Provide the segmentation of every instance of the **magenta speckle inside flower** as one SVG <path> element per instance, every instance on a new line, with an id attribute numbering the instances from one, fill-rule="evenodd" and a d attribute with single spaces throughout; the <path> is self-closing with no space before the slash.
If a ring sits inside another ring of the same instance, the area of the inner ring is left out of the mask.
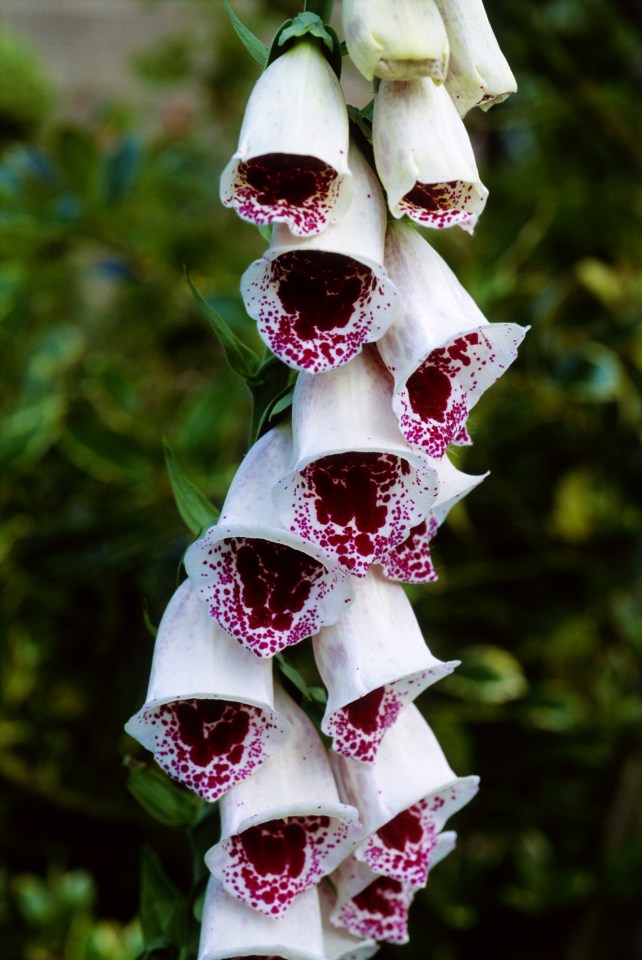
<path id="1" fill-rule="evenodd" d="M 276 355 L 291 366 L 314 373 L 333 368 L 348 361 L 360 351 L 364 343 L 370 342 L 381 336 L 391 320 L 391 290 L 369 266 L 342 254 L 317 250 L 294 250 L 283 253 L 271 261 L 259 261 L 249 269 L 242 287 L 246 309 L 257 320 L 259 332 Z"/>
<path id="2" fill-rule="evenodd" d="M 467 436 L 465 425 L 469 410 L 486 387 L 501 375 L 507 363 L 500 361 L 489 339 L 480 331 L 474 331 L 456 338 L 447 344 L 432 351 L 418 368 L 408 379 L 405 386 L 398 394 L 397 401 L 401 407 L 400 427 L 410 444 L 421 448 L 431 456 L 439 458 L 444 455 L 447 445 L 452 442 L 466 442 Z"/>
<path id="3" fill-rule="evenodd" d="M 285 222 L 296 235 L 316 234 L 326 227 L 332 215 L 339 191 L 339 178 L 336 170 L 324 161 L 311 156 L 274 153 L 260 156 L 238 163 L 234 180 L 225 199 L 226 203 L 233 204 L 240 216 L 253 223 L 264 224 L 275 222 Z"/>
<path id="4" fill-rule="evenodd" d="M 228 892 L 268 917 L 281 917 L 296 897 L 315 884 L 337 864 L 336 855 L 326 866 L 326 861 L 338 845 L 345 843 L 350 827 L 346 824 L 328 816 L 296 816 L 269 821 L 253 827 L 222 842 L 215 870 Z"/>
<path id="5" fill-rule="evenodd" d="M 390 550 L 392 546 L 404 540 L 411 528 L 425 516 L 426 510 L 422 506 L 425 492 L 432 488 L 432 483 L 417 473 L 404 458 L 383 452 L 351 452 L 326 456 L 314 461 L 297 474 L 287 485 L 293 503 L 291 529 L 331 553 L 342 566 L 353 574 L 364 576 L 369 566 Z"/>
<path id="6" fill-rule="evenodd" d="M 305 553 L 287 545 L 257 538 L 231 537 L 212 543 L 204 553 L 201 562 L 201 579 L 194 580 L 213 617 L 221 627 L 259 656 L 271 656 L 287 645 L 294 644 L 316 632 L 321 624 L 319 605 L 334 586 L 334 577 L 323 564 Z"/>
<path id="7" fill-rule="evenodd" d="M 421 800 L 398 814 L 364 842 L 358 855 L 363 858 L 374 872 L 402 881 L 414 888 L 424 886 L 427 880 L 430 861 L 436 846 L 436 828 L 427 799 Z"/>
<path id="8" fill-rule="evenodd" d="M 333 739 L 333 749 L 341 755 L 365 762 L 373 761 L 385 732 L 392 726 L 403 706 L 405 697 L 398 695 L 395 683 L 377 688 L 364 696 L 350 703 L 330 716 L 325 727 L 326 731 Z"/>
<path id="9" fill-rule="evenodd" d="M 338 913 L 338 920 L 355 936 L 400 944 L 408 942 L 407 920 L 411 896 L 407 889 L 397 880 L 386 877 L 379 877 L 361 892 L 342 906 Z"/>
<path id="10" fill-rule="evenodd" d="M 441 183 L 426 183 L 418 182 L 400 201 L 399 208 L 402 213 L 427 226 L 440 229 L 456 224 L 467 224 L 475 214 L 471 206 L 474 194 L 473 184 L 455 180 Z"/>
<path id="11" fill-rule="evenodd" d="M 267 739 L 275 727 L 272 717 L 259 707 L 232 701 L 191 698 L 171 702 L 146 710 L 142 722 L 153 729 L 155 742 L 154 753 L 156 761 L 171 776 L 193 790 L 208 801 L 214 801 L 232 786 L 249 776 L 266 757 Z"/>
<path id="12" fill-rule="evenodd" d="M 429 517 L 412 530 L 406 540 L 392 549 L 381 562 L 384 573 L 388 579 L 406 583 L 421 583 L 432 582 L 438 579 L 437 574 L 432 563 L 430 548 L 430 542 L 435 535 L 439 525 L 436 517 Z"/>

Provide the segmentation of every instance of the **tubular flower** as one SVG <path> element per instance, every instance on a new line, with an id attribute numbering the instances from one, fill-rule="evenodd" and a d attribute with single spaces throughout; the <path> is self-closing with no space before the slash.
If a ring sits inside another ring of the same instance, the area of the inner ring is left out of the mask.
<path id="1" fill-rule="evenodd" d="M 504 100 L 517 89 L 516 81 L 495 37 L 484 8 L 482 0 L 436 0 L 446 27 L 450 43 L 451 56 L 448 74 L 445 85 L 461 117 L 478 104 L 485 110 Z"/>
<path id="2" fill-rule="evenodd" d="M 366 4 L 358 0 L 343 0 L 343 27 L 350 57 L 359 71 L 370 81 L 376 76 L 386 80 L 407 80 L 419 77 L 429 77 L 436 82 L 445 81 L 448 66 L 449 46 L 444 24 L 434 0 L 371 0 Z"/>
<path id="3" fill-rule="evenodd" d="M 437 474 L 426 458 L 410 450 L 402 436 L 391 408 L 391 386 L 387 372 L 373 349 L 358 356 L 348 365 L 320 375 L 300 374 L 295 388 L 293 408 L 294 468 L 273 489 L 273 498 L 282 521 L 291 530 L 332 554 L 340 565 L 356 576 L 364 576 L 369 566 L 387 554 L 392 547 L 405 540 L 410 530 L 425 518 L 437 494 Z"/>
<path id="4" fill-rule="evenodd" d="M 260 657 L 270 657 L 280 650 L 317 632 L 320 627 L 336 621 L 353 594 L 349 579 L 319 547 L 284 529 L 270 499 L 270 487 L 291 468 L 292 445 L 289 427 L 278 427 L 269 432 L 254 445 L 242 463 L 232 483 L 217 524 L 209 529 L 205 537 L 191 545 L 185 556 L 185 566 L 190 579 L 215 620 L 244 646 Z"/>
<path id="5" fill-rule="evenodd" d="M 228 892 L 267 916 L 282 917 L 296 898 L 337 867 L 354 846 L 355 839 L 361 833 L 356 807 L 341 803 L 325 749 L 311 723 L 302 711 L 280 691 L 276 699 L 277 707 L 292 725 L 292 734 L 282 750 L 258 769 L 251 779 L 234 787 L 220 800 L 221 840 L 205 854 L 206 863 Z"/>
<path id="6" fill-rule="evenodd" d="M 344 928 L 334 925 L 331 920 L 331 916 L 335 908 L 336 898 L 328 884 L 323 882 L 318 886 L 319 901 L 322 919 L 325 960 L 368 960 L 378 951 L 379 946 L 373 939 L 356 937 Z"/>
<path id="7" fill-rule="evenodd" d="M 485 205 L 489 193 L 480 180 L 472 147 L 466 130 L 444 86 L 438 86 L 428 79 L 396 83 L 382 81 L 375 98 L 373 122 L 373 144 L 377 169 L 388 196 L 389 209 L 395 218 L 407 216 L 424 226 L 440 229 L 456 225 L 471 233 Z"/>
<path id="8" fill-rule="evenodd" d="M 396 720 L 401 710 L 429 686 L 454 670 L 460 661 L 442 662 L 433 656 L 424 641 L 410 603 L 401 587 L 387 580 L 373 567 L 364 579 L 355 584 L 355 599 L 335 626 L 322 629 L 313 642 L 316 663 L 329 695 L 321 730 L 333 738 L 333 749 L 343 756 L 363 761 L 373 761 L 383 736 Z"/>
<path id="9" fill-rule="evenodd" d="M 386 264 L 402 294 L 402 308 L 399 318 L 377 345 L 381 356 L 394 378 L 393 405 L 401 430 L 409 444 L 436 458 L 443 457 L 447 445 L 460 436 L 470 410 L 486 389 L 492 385 L 513 361 L 527 329 L 511 323 L 490 324 L 445 262 L 413 228 L 404 224 L 394 224 L 389 227 L 386 244 Z"/>
<path id="10" fill-rule="evenodd" d="M 222 204 L 234 207 L 241 217 L 258 225 L 274 222 L 286 223 L 297 236 L 315 235 L 344 215 L 350 204 L 352 191 L 351 174 L 348 164 L 348 118 L 342 90 L 333 70 L 317 46 L 304 40 L 299 42 L 270 65 L 257 82 L 247 106 L 237 150 L 222 173 L 220 189 Z"/>
<path id="11" fill-rule="evenodd" d="M 350 161 L 354 176 L 354 198 L 346 216 L 317 237 L 298 239 L 286 227 L 276 226 L 269 249 L 262 258 L 253 262 L 241 278 L 241 292 L 247 312 L 257 321 L 259 334 L 271 350 L 289 366 L 312 373 L 324 371 L 345 363 L 358 353 L 364 344 L 378 339 L 392 322 L 397 309 L 396 292 L 383 266 L 386 217 L 385 204 L 377 178 L 356 147 L 351 144 Z"/>
<path id="12" fill-rule="evenodd" d="M 198 960 L 236 960 L 241 957 L 254 957 L 269 960 L 325 960 L 324 935 L 317 891 L 312 888 L 301 895 L 284 917 L 277 919 L 260 914 L 228 894 L 217 879 L 211 876 L 206 889 Z"/>
<path id="13" fill-rule="evenodd" d="M 448 818 L 472 799 L 478 789 L 479 777 L 455 777 L 431 729 L 415 706 L 410 704 L 402 713 L 383 739 L 376 758 L 372 764 L 364 764 L 336 756 L 334 764 L 343 799 L 358 807 L 365 835 L 355 850 L 356 859 L 366 863 L 376 873 L 416 888 L 425 885 L 436 839 Z"/>
<path id="14" fill-rule="evenodd" d="M 410 884 L 376 874 L 364 863 L 350 856 L 331 877 L 337 891 L 335 905 L 331 915 L 331 923 L 344 927 L 355 936 L 370 937 L 374 939 L 400 944 L 408 942 L 408 912 L 416 891 Z M 430 865 L 432 869 L 454 849 L 457 835 L 453 832 L 443 832 L 436 837 Z"/>
<path id="15" fill-rule="evenodd" d="M 439 490 L 437 498 L 425 521 L 413 529 L 405 541 L 392 549 L 381 561 L 383 571 L 388 579 L 413 584 L 432 582 L 439 579 L 431 560 L 430 543 L 452 507 L 485 479 L 488 474 L 477 476 L 468 475 L 456 469 L 445 455 L 439 462 Z"/>
<path id="16" fill-rule="evenodd" d="M 153 753 L 158 764 L 175 779 L 185 784 L 206 800 L 213 801 L 235 784 L 249 777 L 258 766 L 281 749 L 288 736 L 289 726 L 285 718 L 274 707 L 271 668 L 244 650 L 212 621 L 189 581 L 185 581 L 174 594 L 162 618 L 157 636 L 146 703 L 126 725 L 125 730 Z"/>

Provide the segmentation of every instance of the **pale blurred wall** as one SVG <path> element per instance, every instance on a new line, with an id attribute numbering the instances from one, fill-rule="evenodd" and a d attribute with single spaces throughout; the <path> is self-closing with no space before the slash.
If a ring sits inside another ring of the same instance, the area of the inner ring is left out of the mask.
<path id="1" fill-rule="evenodd" d="M 59 108 L 64 115 L 83 120 L 102 102 L 113 99 L 130 103 L 136 112 L 139 107 L 144 117 L 151 110 L 152 116 L 162 110 L 168 94 L 153 92 L 133 80 L 132 61 L 135 55 L 167 35 L 194 26 L 195 6 L 183 0 L 166 0 L 158 4 L 135 0 L 0 0 L 0 22 L 30 43 L 41 54 L 43 65 L 59 95 Z M 194 90 L 178 87 L 171 90 L 171 96 L 193 98 Z"/>

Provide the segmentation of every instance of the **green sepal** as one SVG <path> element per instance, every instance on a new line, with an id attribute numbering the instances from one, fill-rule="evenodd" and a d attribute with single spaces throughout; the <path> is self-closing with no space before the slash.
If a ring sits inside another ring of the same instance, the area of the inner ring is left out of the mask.
<path id="1" fill-rule="evenodd" d="M 248 52 L 262 67 L 266 67 L 268 56 L 268 47 L 245 26 L 232 9 L 227 0 L 223 0 L 224 6 L 235 32 Z"/>
<path id="2" fill-rule="evenodd" d="M 312 39 L 318 42 L 322 51 L 339 79 L 341 75 L 342 61 L 341 45 L 338 37 L 334 29 L 325 23 L 317 14 L 310 12 L 302 12 L 293 19 L 286 20 L 277 31 L 270 47 L 266 66 L 270 65 L 273 61 L 293 47 L 296 42 L 303 38 Z"/>
<path id="3" fill-rule="evenodd" d="M 231 369 L 242 377 L 248 384 L 254 382 L 262 362 L 255 352 L 240 340 L 220 314 L 211 306 L 194 285 L 187 271 L 186 278 L 191 291 L 194 298 L 209 322 L 224 351 L 226 359 Z"/>
<path id="4" fill-rule="evenodd" d="M 124 763 L 128 770 L 127 788 L 142 808 L 159 822 L 167 826 L 190 829 L 199 818 L 204 801 L 171 781 L 158 767 L 154 767 L 130 757 L 125 757 Z"/>
<path id="5" fill-rule="evenodd" d="M 196 536 L 216 523 L 221 513 L 210 501 L 189 479 L 183 471 L 167 439 L 163 438 L 165 463 L 177 509 L 181 517 L 192 534 Z"/>
<path id="6" fill-rule="evenodd" d="M 145 599 L 143 607 L 143 621 L 146 628 L 151 637 L 155 639 L 158 632 L 158 628 L 152 621 L 149 614 L 149 610 L 147 605 L 147 601 Z"/>
<path id="7" fill-rule="evenodd" d="M 291 402 L 286 399 L 293 389 L 292 383 L 293 371 L 275 356 L 270 353 L 262 364 L 254 384 L 248 384 L 252 398 L 252 418 L 250 432 L 250 445 L 257 441 L 265 431 L 272 420 L 280 413 L 286 411 Z"/>

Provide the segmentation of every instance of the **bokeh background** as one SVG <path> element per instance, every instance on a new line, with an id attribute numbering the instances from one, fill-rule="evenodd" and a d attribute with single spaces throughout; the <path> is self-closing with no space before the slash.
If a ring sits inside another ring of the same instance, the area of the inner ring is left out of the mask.
<path id="1" fill-rule="evenodd" d="M 239 275 L 265 246 L 259 232 L 219 206 L 217 185 L 259 68 L 238 43 L 219 0 L 4 0 L 0 30 L 0 345 L 2 357 L 0 471 L 3 642 L 0 657 L 0 957 L 12 960 L 132 960 L 140 955 L 176 960 L 193 958 L 194 861 L 216 822 L 160 784 L 160 821 L 147 813 L 126 787 L 138 773 L 141 797 L 150 783 L 143 753 L 121 728 L 144 698 L 153 643 L 144 616 L 156 624 L 174 588 L 189 535 L 176 510 L 163 462 L 162 437 L 167 435 L 185 472 L 219 505 L 246 446 L 250 408 L 243 383 L 230 372 L 185 283 L 183 267 L 249 345 L 257 338 L 238 300 Z M 419 700 L 457 773 L 482 775 L 481 793 L 452 823 L 460 833 L 459 848 L 437 869 L 412 909 L 410 946 L 382 949 L 381 959 L 494 960 L 638 960 L 642 957 L 641 538 L 642 218 L 640 95 L 642 80 L 642 13 L 633 0 L 543 0 L 536 4 L 489 0 L 488 13 L 519 82 L 519 93 L 487 114 L 473 112 L 467 121 L 491 198 L 473 239 L 457 229 L 433 239 L 490 319 L 532 325 L 516 364 L 481 401 L 470 419 L 475 445 L 456 454 L 459 468 L 492 476 L 450 515 L 435 544 L 439 582 L 410 591 L 433 653 L 464 665 Z M 296 2 L 237 2 L 235 9 L 266 42 Z M 351 79 L 348 96 L 363 104 L 368 92 Z M 294 657 L 304 675 L 311 667 L 303 645 Z"/>

